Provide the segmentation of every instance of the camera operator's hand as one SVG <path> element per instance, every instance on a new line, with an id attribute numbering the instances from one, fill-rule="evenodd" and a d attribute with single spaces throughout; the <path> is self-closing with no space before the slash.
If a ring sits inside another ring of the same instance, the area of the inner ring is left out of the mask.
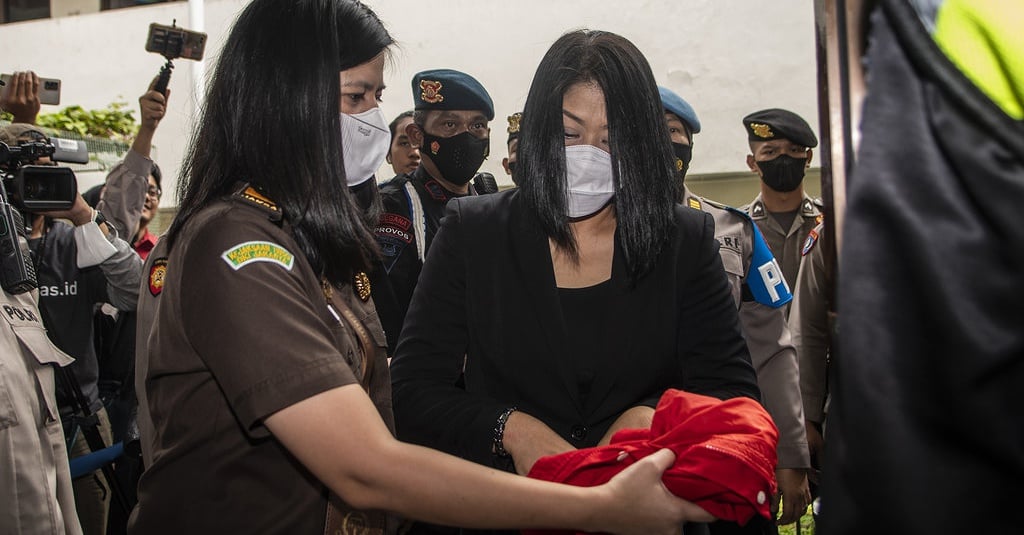
<path id="1" fill-rule="evenodd" d="M 66 219 L 76 226 L 80 226 L 88 223 L 93 220 L 94 209 L 88 205 L 80 193 L 78 193 L 72 207 L 66 210 L 42 211 L 38 212 L 42 214 L 57 219 Z M 104 234 L 110 234 L 105 223 L 99 225 Z"/>
<path id="2" fill-rule="evenodd" d="M 40 82 L 39 77 L 31 71 L 13 73 L 10 82 L 0 90 L 0 109 L 9 112 L 14 116 L 12 122 L 34 124 L 41 107 L 39 98 Z"/>
<path id="3" fill-rule="evenodd" d="M 154 78 L 147 91 L 139 99 L 141 118 L 141 123 L 139 131 L 132 145 L 132 150 L 148 158 L 150 157 L 153 136 L 159 124 L 166 112 L 166 107 L 170 93 L 170 88 L 163 94 L 154 89 L 158 78 Z"/>

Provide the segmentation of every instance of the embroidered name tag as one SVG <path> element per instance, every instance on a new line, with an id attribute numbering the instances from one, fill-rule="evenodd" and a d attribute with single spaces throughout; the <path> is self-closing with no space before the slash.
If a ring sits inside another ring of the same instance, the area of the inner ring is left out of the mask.
<path id="1" fill-rule="evenodd" d="M 274 243 L 261 241 L 250 241 L 239 244 L 223 253 L 221 257 L 230 267 L 236 271 L 249 264 L 257 262 L 268 262 L 277 264 L 291 271 L 295 257 L 286 249 Z"/>

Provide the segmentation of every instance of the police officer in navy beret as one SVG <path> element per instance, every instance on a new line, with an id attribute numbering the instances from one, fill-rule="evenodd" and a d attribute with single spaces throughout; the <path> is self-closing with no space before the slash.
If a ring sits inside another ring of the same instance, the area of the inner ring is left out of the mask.
<path id="1" fill-rule="evenodd" d="M 494 117 L 493 101 L 481 83 L 467 73 L 449 69 L 437 69 L 417 73 L 412 80 L 414 106 L 413 123 L 407 126 L 406 133 L 411 143 L 419 148 L 421 158 L 420 167 L 410 174 L 397 176 L 380 190 L 384 211 L 374 231 L 384 260 L 382 268 L 371 277 L 378 312 L 387 336 L 389 355 L 393 354 L 422 264 L 449 199 L 477 193 L 470 183 L 489 154 L 489 123 Z"/>
<path id="2" fill-rule="evenodd" d="M 799 519 L 810 500 L 806 471 L 811 467 L 805 432 L 797 357 L 783 309 L 792 297 L 786 287 L 778 264 L 771 254 L 755 224 L 744 212 L 693 194 L 684 182 L 683 205 L 712 214 L 715 221 L 715 237 L 720 244 L 719 253 L 729 281 L 744 335 L 764 398 L 765 406 L 779 430 L 778 461 L 775 474 L 780 487 L 774 506 L 778 507 L 778 497 L 782 498 L 784 511 L 779 523 L 788 524 Z M 691 161 L 693 135 L 700 132 L 701 126 L 695 111 L 682 97 L 666 87 L 658 87 L 675 156 L 675 168 L 684 178 Z M 720 522 L 711 526 L 711 534 L 734 533 L 757 534 L 775 533 L 775 527 L 763 519 L 756 518 L 743 527 Z"/>
<path id="3" fill-rule="evenodd" d="M 809 124 L 797 114 L 784 109 L 766 109 L 746 115 L 742 121 L 747 133 L 751 153 L 746 156 L 747 166 L 761 178 L 761 192 L 747 207 L 748 212 L 758 225 L 775 257 L 780 263 L 789 289 L 794 287 L 800 262 L 803 243 L 809 233 L 822 219 L 820 202 L 805 195 L 803 187 L 804 173 L 811 163 L 817 139 Z"/>

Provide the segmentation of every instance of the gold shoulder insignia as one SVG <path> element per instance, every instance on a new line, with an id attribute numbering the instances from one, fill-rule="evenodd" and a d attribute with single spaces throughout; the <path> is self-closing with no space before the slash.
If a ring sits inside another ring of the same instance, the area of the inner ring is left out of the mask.
<path id="1" fill-rule="evenodd" d="M 774 137 L 774 135 L 769 125 L 761 123 L 751 123 L 750 127 L 753 133 L 759 137 L 767 139 Z"/>
<path id="2" fill-rule="evenodd" d="M 698 210 L 702 210 L 703 208 L 701 202 L 695 197 L 692 196 L 688 198 L 688 207 Z"/>
<path id="3" fill-rule="evenodd" d="M 434 104 L 442 102 L 444 98 L 440 91 L 443 87 L 440 81 L 421 80 L 420 83 L 421 94 L 420 96 L 423 101 L 427 103 Z"/>
<path id="4" fill-rule="evenodd" d="M 371 293 L 371 286 L 370 281 L 365 272 L 359 272 L 355 274 L 353 284 L 357 294 L 361 301 L 365 302 L 369 300 Z"/>
<path id="5" fill-rule="evenodd" d="M 282 210 L 268 197 L 251 185 L 247 184 L 233 195 L 233 196 L 249 204 L 271 212 L 271 219 L 275 221 L 280 220 L 283 214 Z"/>

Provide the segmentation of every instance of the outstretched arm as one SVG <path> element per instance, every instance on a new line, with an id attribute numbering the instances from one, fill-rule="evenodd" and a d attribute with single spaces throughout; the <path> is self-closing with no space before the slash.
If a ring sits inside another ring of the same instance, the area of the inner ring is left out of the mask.
<path id="1" fill-rule="evenodd" d="M 643 459 L 604 486 L 587 488 L 549 483 L 491 469 L 426 448 L 398 442 L 389 433 L 371 402 L 359 386 L 353 384 L 329 390 L 276 412 L 265 420 L 265 425 L 315 475 L 349 504 L 359 508 L 388 510 L 428 522 L 477 528 L 557 528 L 618 533 L 678 533 L 683 521 L 709 521 L 713 517 L 694 504 L 672 496 L 660 481 L 661 474 L 675 459 L 668 450 Z"/>

